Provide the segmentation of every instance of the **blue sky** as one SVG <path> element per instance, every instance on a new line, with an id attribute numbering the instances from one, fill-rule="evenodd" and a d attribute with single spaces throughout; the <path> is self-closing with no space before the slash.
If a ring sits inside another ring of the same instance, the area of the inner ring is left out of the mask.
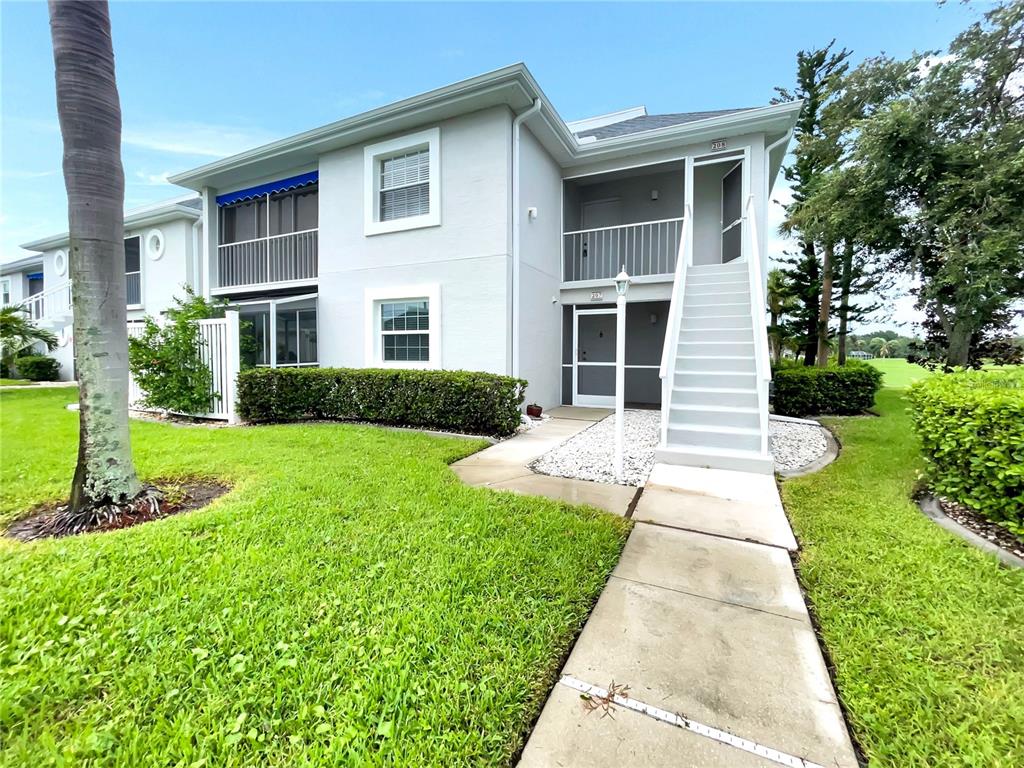
<path id="1" fill-rule="evenodd" d="M 978 8 L 928 3 L 846 3 L 514 4 L 170 3 L 115 2 L 110 6 L 123 117 L 127 207 L 131 208 L 185 192 L 164 182 L 165 176 L 222 156 L 520 60 L 525 61 L 564 119 L 569 120 L 644 103 L 654 113 L 767 104 L 775 86 L 791 84 L 796 51 L 836 40 L 861 58 L 883 52 L 896 55 L 943 46 L 979 14 Z M 47 11 L 45 2 L 2 3 L 0 7 L 0 261 L 21 256 L 18 243 L 67 229 Z"/>

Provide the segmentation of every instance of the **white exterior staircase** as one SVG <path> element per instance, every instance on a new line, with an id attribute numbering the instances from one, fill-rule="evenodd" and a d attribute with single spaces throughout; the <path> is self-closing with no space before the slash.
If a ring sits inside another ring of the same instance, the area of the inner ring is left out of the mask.
<path id="1" fill-rule="evenodd" d="M 18 304 L 27 312 L 29 319 L 50 330 L 57 330 L 71 324 L 73 318 L 71 284 L 70 279 L 59 285 L 28 297 Z"/>
<path id="2" fill-rule="evenodd" d="M 673 293 L 672 319 L 668 325 L 662 362 L 662 438 L 655 457 L 658 462 L 771 474 L 775 465 L 768 451 L 767 387 L 769 374 L 759 262 L 756 246 L 751 249 L 750 258 L 725 264 L 690 266 L 687 238 L 684 234 Z"/>

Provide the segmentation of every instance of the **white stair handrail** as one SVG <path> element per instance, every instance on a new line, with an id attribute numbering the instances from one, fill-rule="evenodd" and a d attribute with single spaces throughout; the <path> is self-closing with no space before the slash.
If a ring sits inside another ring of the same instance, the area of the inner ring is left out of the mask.
<path id="1" fill-rule="evenodd" d="M 24 309 L 32 320 L 43 320 L 70 312 L 72 304 L 71 287 L 71 281 L 67 280 L 57 286 L 32 295 L 16 304 Z"/>
<path id="2" fill-rule="evenodd" d="M 768 384 L 771 379 L 771 372 L 765 315 L 764 286 L 762 275 L 761 258 L 754 196 L 750 195 L 747 202 L 747 229 L 750 242 L 749 264 L 748 268 L 751 316 L 754 339 L 755 368 L 757 376 L 761 449 L 760 454 L 768 455 Z"/>
<path id="3" fill-rule="evenodd" d="M 670 409 L 671 405 L 672 379 L 671 369 L 674 364 L 681 322 L 686 273 L 690 258 L 689 235 L 692 224 L 691 207 L 687 204 L 684 210 L 682 229 L 674 276 L 659 373 L 662 385 L 661 432 L 661 445 L 666 446 L 667 440 Z"/>

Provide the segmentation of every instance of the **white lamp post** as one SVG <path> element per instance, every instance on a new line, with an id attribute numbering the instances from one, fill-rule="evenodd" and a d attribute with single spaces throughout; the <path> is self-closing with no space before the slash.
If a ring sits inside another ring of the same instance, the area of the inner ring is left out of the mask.
<path id="1" fill-rule="evenodd" d="M 615 279 L 615 287 L 617 296 L 616 327 L 616 363 L 615 386 L 615 428 L 614 469 L 617 482 L 621 483 L 623 479 L 624 429 L 625 350 L 626 320 L 625 314 L 626 304 L 626 297 L 630 282 L 630 278 L 623 265 L 622 269 Z"/>

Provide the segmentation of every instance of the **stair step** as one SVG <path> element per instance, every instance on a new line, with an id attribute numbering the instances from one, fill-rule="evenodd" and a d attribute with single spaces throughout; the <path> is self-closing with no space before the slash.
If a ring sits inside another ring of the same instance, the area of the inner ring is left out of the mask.
<path id="1" fill-rule="evenodd" d="M 695 294 L 688 290 L 684 297 L 684 307 L 709 306 L 727 305 L 734 304 L 749 306 L 749 294 L 745 292 L 701 293 Z"/>
<path id="2" fill-rule="evenodd" d="M 749 283 L 745 280 L 736 280 L 738 281 L 720 282 L 706 282 L 688 281 L 686 287 L 687 293 L 698 294 L 740 293 L 745 293 L 749 292 Z"/>
<path id="3" fill-rule="evenodd" d="M 761 438 L 759 430 L 750 428 L 717 426 L 711 427 L 693 425 L 679 426 L 669 424 L 667 445 L 684 445 L 705 448 L 721 448 L 733 450 L 760 451 Z"/>
<path id="4" fill-rule="evenodd" d="M 752 333 L 751 319 L 749 311 L 735 315 L 701 315 L 687 314 L 684 306 L 681 328 L 683 332 L 702 330 L 714 330 L 739 329 Z"/>
<path id="5" fill-rule="evenodd" d="M 727 449 L 720 449 L 682 444 L 657 447 L 655 454 L 655 460 L 662 463 L 770 474 L 774 471 L 774 463 L 771 456 L 762 455 L 759 451 L 751 451 Z"/>
<path id="6" fill-rule="evenodd" d="M 745 262 L 733 262 L 724 264 L 693 265 L 688 268 L 688 274 L 721 274 L 733 272 L 741 272 L 746 273 L 747 267 Z"/>
<path id="7" fill-rule="evenodd" d="M 758 408 L 744 407 L 716 406 L 685 404 L 678 404 L 674 402 L 670 407 L 669 427 L 697 426 L 709 429 L 717 429 L 721 427 L 733 427 L 753 429 L 759 429 L 760 424 Z"/>
<path id="8" fill-rule="evenodd" d="M 754 357 L 754 345 L 752 340 L 724 341 L 704 338 L 700 340 L 692 341 L 679 341 L 677 347 L 677 354 L 681 356 L 713 356 Z"/>
<path id="9" fill-rule="evenodd" d="M 748 407 L 758 408 L 758 393 L 756 389 L 750 388 L 699 386 L 690 387 L 678 386 L 672 386 L 672 403 L 699 406 L 717 406 Z"/>
<path id="10" fill-rule="evenodd" d="M 696 285 L 706 285 L 720 283 L 736 283 L 749 284 L 749 277 L 745 269 L 742 271 L 720 273 L 703 273 L 688 271 L 686 277 L 688 283 Z"/>
<path id="11" fill-rule="evenodd" d="M 720 342 L 725 343 L 748 342 L 752 344 L 752 330 L 748 328 L 708 328 L 704 329 L 684 329 L 680 331 L 679 344 L 690 343 L 713 343 Z"/>
<path id="12" fill-rule="evenodd" d="M 675 372 L 707 371 L 752 373 L 756 372 L 756 364 L 752 355 L 688 355 L 677 355 Z"/>
<path id="13" fill-rule="evenodd" d="M 731 372 L 700 370 L 676 371 L 673 375 L 673 387 L 716 388 L 752 389 L 756 390 L 756 375 L 755 371 L 747 372 Z"/>
<path id="14" fill-rule="evenodd" d="M 750 313 L 750 302 L 710 304 L 696 304 L 684 300 L 683 307 L 683 327 L 687 326 L 688 319 L 692 318 L 723 317 L 746 317 L 749 323 Z"/>

